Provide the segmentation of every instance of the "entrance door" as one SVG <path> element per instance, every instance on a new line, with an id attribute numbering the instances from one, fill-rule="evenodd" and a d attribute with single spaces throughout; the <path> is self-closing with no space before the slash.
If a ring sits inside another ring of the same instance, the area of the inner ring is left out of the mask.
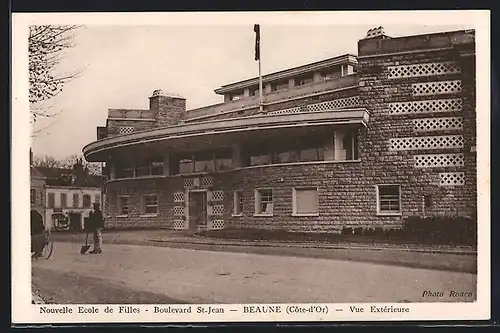
<path id="1" fill-rule="evenodd" d="M 195 229 L 199 226 L 206 226 L 207 222 L 207 192 L 189 192 L 189 225 L 190 229 Z"/>
<path id="2" fill-rule="evenodd" d="M 81 230 L 81 213 L 69 213 L 69 225 L 71 230 Z"/>

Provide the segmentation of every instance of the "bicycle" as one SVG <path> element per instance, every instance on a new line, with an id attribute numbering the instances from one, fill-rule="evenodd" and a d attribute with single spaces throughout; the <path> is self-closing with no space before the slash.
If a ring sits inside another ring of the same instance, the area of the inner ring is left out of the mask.
<path id="1" fill-rule="evenodd" d="M 54 247 L 54 243 L 52 239 L 51 231 L 50 230 L 46 230 L 44 236 L 44 246 L 42 251 L 40 257 L 36 257 L 36 259 L 41 258 L 46 259 L 46 260 L 50 258 L 52 256 Z"/>

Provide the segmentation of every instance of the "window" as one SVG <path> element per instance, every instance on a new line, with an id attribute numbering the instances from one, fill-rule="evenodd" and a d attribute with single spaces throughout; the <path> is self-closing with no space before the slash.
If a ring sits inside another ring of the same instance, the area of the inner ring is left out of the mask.
<path id="1" fill-rule="evenodd" d="M 129 198 L 126 196 L 122 196 L 118 197 L 118 214 L 123 215 L 128 215 L 129 211 Z"/>
<path id="2" fill-rule="evenodd" d="M 335 152 L 335 160 L 356 160 L 359 158 L 358 153 L 358 135 L 356 130 L 349 131 L 341 131 L 335 132 L 335 138 L 334 142 Z"/>
<path id="3" fill-rule="evenodd" d="M 151 175 L 163 175 L 163 158 L 158 157 L 151 159 Z"/>
<path id="4" fill-rule="evenodd" d="M 135 174 L 136 177 L 150 176 L 150 164 L 148 159 L 144 159 L 146 160 L 141 160 L 136 163 Z"/>
<path id="5" fill-rule="evenodd" d="M 91 204 L 91 199 L 90 195 L 84 194 L 83 197 L 83 208 L 90 208 Z"/>
<path id="6" fill-rule="evenodd" d="M 67 195 L 66 193 L 62 193 L 60 194 L 61 208 L 67 208 Z"/>
<path id="7" fill-rule="evenodd" d="M 54 208 L 55 206 L 55 193 L 48 193 L 47 202 L 47 204 L 48 208 Z"/>
<path id="8" fill-rule="evenodd" d="M 319 211 L 318 206 L 318 192 L 317 188 L 293 188 L 293 215 L 318 215 Z"/>
<path id="9" fill-rule="evenodd" d="M 30 202 L 32 205 L 36 204 L 36 193 L 37 195 L 36 189 L 30 189 Z"/>
<path id="10" fill-rule="evenodd" d="M 157 195 L 146 195 L 148 196 L 143 196 L 143 208 L 142 210 L 143 214 L 157 214 L 158 212 L 158 204 Z"/>
<path id="11" fill-rule="evenodd" d="M 235 191 L 234 193 L 233 214 L 236 215 L 241 215 L 243 212 L 243 198 L 242 191 Z"/>
<path id="12" fill-rule="evenodd" d="M 134 167 L 133 163 L 123 162 L 118 162 L 116 165 L 116 177 L 119 178 L 129 178 L 134 177 Z"/>
<path id="13" fill-rule="evenodd" d="M 213 151 L 201 151 L 203 152 L 198 152 L 194 154 L 194 158 L 195 162 L 194 171 L 197 172 L 202 172 L 213 171 L 215 170 L 214 155 Z"/>
<path id="14" fill-rule="evenodd" d="M 377 196 L 378 200 L 377 205 L 377 209 L 379 214 L 401 214 L 400 195 L 400 185 L 377 185 Z"/>
<path id="15" fill-rule="evenodd" d="M 215 162 L 216 170 L 226 170 L 231 168 L 232 164 L 232 153 L 230 149 L 227 149 L 223 150 L 217 150 L 215 153 Z"/>
<path id="16" fill-rule="evenodd" d="M 72 204 L 73 208 L 78 208 L 79 206 L 79 195 L 78 193 L 74 193 L 73 196 L 73 202 Z"/>
<path id="17" fill-rule="evenodd" d="M 101 203 L 100 200 L 100 195 L 98 194 L 94 196 L 94 202 L 99 204 Z"/>
<path id="18" fill-rule="evenodd" d="M 271 189 L 258 189 L 255 193 L 255 214 L 262 215 L 272 215 L 273 213 L 273 193 Z"/>

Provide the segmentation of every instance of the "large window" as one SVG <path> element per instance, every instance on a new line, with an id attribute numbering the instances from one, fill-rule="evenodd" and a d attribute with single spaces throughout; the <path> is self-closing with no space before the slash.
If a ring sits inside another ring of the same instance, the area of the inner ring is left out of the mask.
<path id="1" fill-rule="evenodd" d="M 204 151 L 200 152 L 194 153 L 195 167 L 194 171 L 197 172 L 204 172 L 213 171 L 215 170 L 215 166 L 214 155 L 213 151 Z"/>
<path id="2" fill-rule="evenodd" d="M 144 195 L 142 199 L 142 213 L 145 214 L 157 214 L 158 212 L 158 204 L 157 195 Z"/>
<path id="3" fill-rule="evenodd" d="M 121 215 L 128 215 L 129 213 L 129 198 L 126 196 L 119 196 L 118 199 L 118 214 Z"/>
<path id="4" fill-rule="evenodd" d="M 83 197 L 83 208 L 90 208 L 91 204 L 91 196 L 86 194 L 84 194 Z"/>
<path id="5" fill-rule="evenodd" d="M 133 163 L 127 162 L 117 162 L 115 166 L 116 176 L 118 178 L 129 178 L 134 177 L 134 167 Z"/>
<path id="6" fill-rule="evenodd" d="M 47 200 L 47 207 L 50 208 L 54 208 L 55 206 L 55 193 L 48 193 Z"/>
<path id="7" fill-rule="evenodd" d="M 163 158 L 159 157 L 152 158 L 142 159 L 137 162 L 135 166 L 135 177 L 139 177 L 159 175 L 163 175 Z"/>
<path id="8" fill-rule="evenodd" d="M 215 162 L 216 170 L 226 170 L 231 168 L 232 166 L 232 153 L 230 149 L 222 149 L 224 150 L 219 150 L 215 151 Z"/>
<path id="9" fill-rule="evenodd" d="M 243 195 L 242 191 L 234 191 L 233 206 L 233 214 L 236 215 L 241 215 L 243 212 Z"/>
<path id="10" fill-rule="evenodd" d="M 380 214 L 396 214 L 396 215 L 401 213 L 401 208 L 400 185 L 377 185 L 377 213 Z"/>
<path id="11" fill-rule="evenodd" d="M 339 131 L 335 132 L 335 138 L 334 142 L 335 152 L 335 160 L 356 160 L 359 158 L 358 153 L 358 135 L 357 130 L 351 130 L 347 131 Z"/>
<path id="12" fill-rule="evenodd" d="M 33 205 L 37 204 L 36 203 L 36 193 L 37 195 L 36 189 L 30 189 L 30 203 Z"/>
<path id="13" fill-rule="evenodd" d="M 272 189 L 257 189 L 255 192 L 255 214 L 260 215 L 273 215 L 273 193 Z"/>
<path id="14" fill-rule="evenodd" d="M 60 196 L 61 208 L 67 208 L 68 204 L 67 203 L 67 194 L 65 193 L 61 193 Z"/>
<path id="15" fill-rule="evenodd" d="M 316 187 L 312 188 L 293 188 L 293 215 L 316 215 L 319 213 L 318 204 L 318 191 Z"/>

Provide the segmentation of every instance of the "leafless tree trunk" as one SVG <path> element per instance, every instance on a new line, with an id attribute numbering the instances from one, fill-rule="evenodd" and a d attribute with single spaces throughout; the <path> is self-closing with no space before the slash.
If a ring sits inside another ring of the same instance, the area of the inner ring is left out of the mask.
<path id="1" fill-rule="evenodd" d="M 66 50 L 75 46 L 74 41 L 75 33 L 79 26 L 73 25 L 34 25 L 29 28 L 28 46 L 29 56 L 29 94 L 30 108 L 33 124 L 38 117 L 55 117 L 59 112 L 51 112 L 50 107 L 42 103 L 54 97 L 62 91 L 65 84 L 82 72 L 78 71 L 67 73 L 56 73 L 55 69 L 59 63 L 64 57 Z M 34 132 L 41 132 L 44 128 Z"/>

